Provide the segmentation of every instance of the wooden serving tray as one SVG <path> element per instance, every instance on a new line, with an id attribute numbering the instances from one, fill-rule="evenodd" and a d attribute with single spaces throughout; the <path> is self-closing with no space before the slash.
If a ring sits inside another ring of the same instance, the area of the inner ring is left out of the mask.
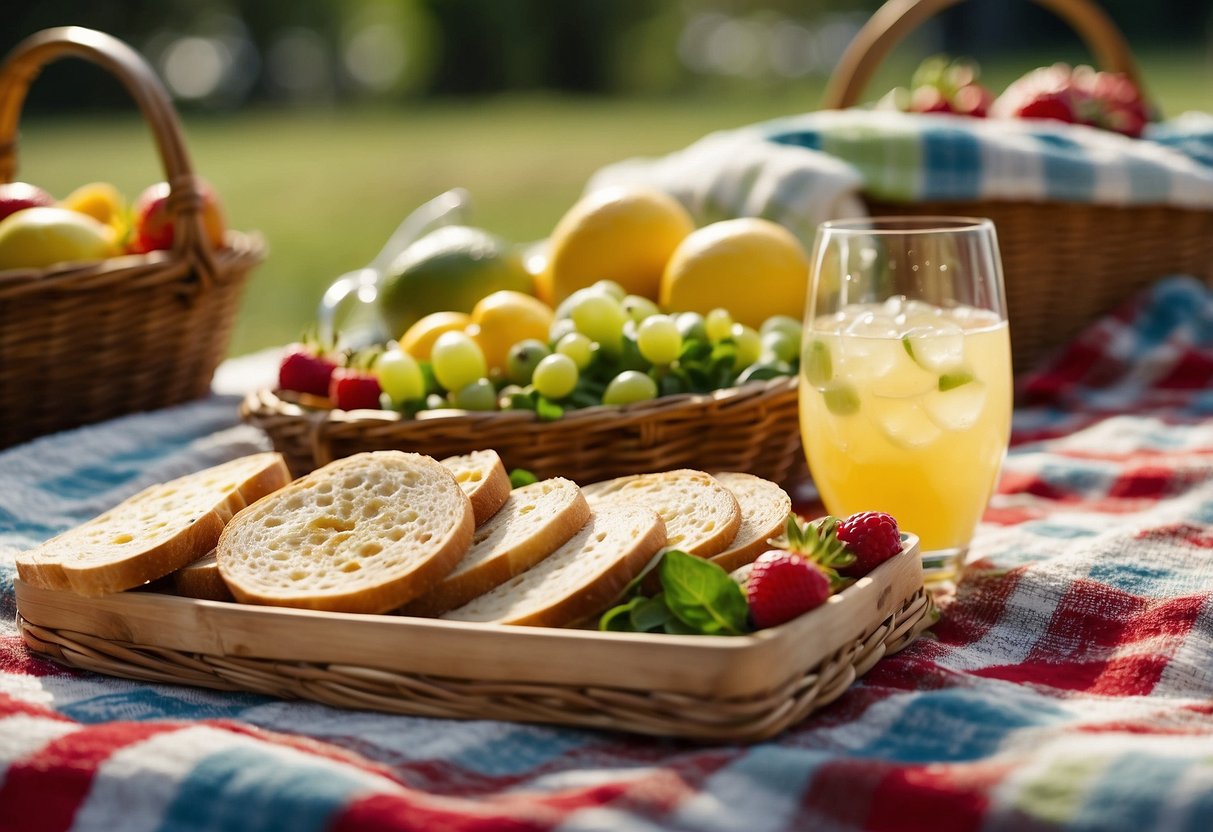
<path id="1" fill-rule="evenodd" d="M 783 625 L 742 637 L 684 636 L 492 625 L 398 616 L 331 613 L 198 600 L 140 590 L 93 598 L 40 589 L 16 580 L 17 619 L 29 648 L 70 666 L 116 676 L 314 700 L 340 707 L 429 716 L 500 719 L 600 728 L 711 741 L 756 741 L 776 734 L 837 697 L 880 658 L 911 643 L 937 616 L 924 588 L 917 539 L 910 536 L 902 552 L 817 609 Z"/>

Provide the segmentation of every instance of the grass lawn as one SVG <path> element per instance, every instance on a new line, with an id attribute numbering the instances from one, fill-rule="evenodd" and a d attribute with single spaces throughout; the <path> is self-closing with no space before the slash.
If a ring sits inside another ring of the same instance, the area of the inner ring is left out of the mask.
<path id="1" fill-rule="evenodd" d="M 185 124 L 196 169 L 213 182 L 224 198 L 233 227 L 261 230 L 270 244 L 270 256 L 250 284 L 231 347 L 234 355 L 295 338 L 312 320 L 320 293 L 337 275 L 370 261 L 403 216 L 423 201 L 453 186 L 465 186 L 474 195 L 474 223 L 521 242 L 543 237 L 577 197 L 586 178 L 601 165 L 631 156 L 660 154 L 683 147 L 708 132 L 809 109 L 820 99 L 820 86 L 808 85 L 778 89 L 683 96 L 678 99 L 567 99 L 516 97 L 464 102 L 421 103 L 388 111 L 251 112 L 229 116 L 185 115 Z M 21 179 L 43 185 L 60 197 L 84 182 L 108 179 L 133 198 L 146 184 L 162 178 L 146 128 L 132 114 L 106 117 L 29 119 L 20 138 Z M 1163 55 L 1141 58 L 1153 92 L 1167 113 L 1210 108 L 1207 59 L 1194 55 Z M 987 68 L 987 76 L 995 87 L 1040 61 L 1026 60 L 1011 68 Z M 889 67 L 871 86 L 883 90 L 909 75 L 907 68 Z"/>

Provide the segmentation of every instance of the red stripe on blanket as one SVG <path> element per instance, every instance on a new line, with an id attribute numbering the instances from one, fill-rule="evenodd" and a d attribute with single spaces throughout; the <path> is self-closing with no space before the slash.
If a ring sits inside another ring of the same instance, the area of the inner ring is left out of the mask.
<path id="1" fill-rule="evenodd" d="M 802 800 L 803 817 L 799 823 L 789 824 L 793 828 L 836 827 L 861 829 L 883 775 L 882 766 L 878 761 L 865 760 L 837 759 L 825 763 L 817 769 Z"/>
<path id="2" fill-rule="evenodd" d="M 1213 548 L 1213 530 L 1206 526 L 1186 523 L 1181 522 L 1162 526 L 1158 526 L 1144 530 L 1137 535 L 1136 539 L 1143 541 L 1159 541 L 1172 543 L 1177 541 L 1201 549 Z"/>
<path id="3" fill-rule="evenodd" d="M 0 692 L 0 717 L 19 715 L 25 715 L 36 716 L 41 718 L 52 719 L 68 722 L 75 722 L 69 718 L 60 714 L 49 707 L 19 699 Z"/>
<path id="4" fill-rule="evenodd" d="M 1109 358 L 1102 343 L 1074 342 L 1047 371 L 1027 379 L 1021 389 L 1022 402 L 1026 404 L 1047 403 L 1058 399 L 1082 381 L 1090 383 L 1093 368 L 1100 367 L 1099 377 L 1118 375 L 1117 369 L 1100 366 L 1106 364 L 1120 365 Z M 1103 342 L 1104 338 L 1097 337 L 1090 340 Z"/>
<path id="5" fill-rule="evenodd" d="M 545 832 L 559 823 L 561 818 L 553 817 L 542 819 L 513 817 L 506 813 L 482 809 L 474 814 L 468 812 L 466 807 L 445 809 L 417 805 L 402 797 L 385 795 L 372 795 L 351 803 L 332 823 L 330 832 L 389 832 L 393 830 L 417 830 L 440 829 L 444 832 Z"/>
<path id="6" fill-rule="evenodd" d="M 79 807 L 88 793 L 98 768 L 118 750 L 158 734 L 176 730 L 180 726 L 168 724 L 117 722 L 86 727 L 52 741 L 37 752 L 11 764 L 0 790 L 0 818 L 25 832 L 55 832 L 68 829 Z"/>
<path id="7" fill-rule="evenodd" d="M 906 766 L 892 767 L 878 785 L 863 828 L 895 832 L 968 832 L 981 828 L 990 802 L 989 793 L 1015 767 L 1008 764 L 961 764 L 945 766 Z"/>
<path id="8" fill-rule="evenodd" d="M 1172 651 L 1182 643 L 1209 597 L 1208 593 L 1158 601 L 1142 598 L 1094 581 L 1081 579 L 1074 581 L 1058 601 L 1050 623 L 1023 662 L 1012 666 L 994 666 L 974 671 L 974 675 L 1101 695 L 1120 696 L 1150 694 L 1165 669 Z M 1112 656 L 1113 650 L 1147 640 L 1161 640 L 1164 645 L 1144 654 Z"/>
<path id="9" fill-rule="evenodd" d="M 38 656 L 29 649 L 21 636 L 0 636 L 0 671 L 20 675 L 39 677 L 70 675 L 80 675 L 79 672 L 54 663 Z"/>
<path id="10" fill-rule="evenodd" d="M 1157 388 L 1194 390 L 1207 388 L 1213 380 L 1213 357 L 1206 352 L 1188 349 L 1180 357 L 1167 375 L 1155 381 L 1153 386 Z"/>

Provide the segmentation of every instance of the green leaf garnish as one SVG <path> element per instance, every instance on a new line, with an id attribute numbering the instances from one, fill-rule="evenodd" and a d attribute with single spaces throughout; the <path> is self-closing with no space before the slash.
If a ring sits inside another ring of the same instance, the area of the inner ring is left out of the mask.
<path id="1" fill-rule="evenodd" d="M 939 377 L 938 384 L 938 391 L 945 392 L 957 388 L 972 382 L 975 380 L 975 375 L 970 371 L 966 369 L 961 369 L 944 373 Z"/>
<path id="2" fill-rule="evenodd" d="M 631 608 L 630 620 L 634 629 L 639 632 L 649 632 L 661 630 L 674 617 L 665 601 L 664 593 L 660 593 L 652 598 L 640 598 L 640 603 Z"/>
<path id="3" fill-rule="evenodd" d="M 666 605 L 679 620 L 699 633 L 711 635 L 740 635 L 745 633 L 748 611 L 746 600 L 740 588 L 720 566 L 677 550 L 670 550 L 665 554 L 659 567 Z"/>
<path id="4" fill-rule="evenodd" d="M 535 399 L 535 411 L 539 421 L 555 421 L 560 419 L 564 413 L 564 408 L 560 405 L 538 394 Z"/>
<path id="5" fill-rule="evenodd" d="M 538 478 L 531 471 L 520 468 L 514 468 L 509 473 L 509 479 L 511 484 L 511 488 L 518 488 L 538 482 Z"/>
<path id="6" fill-rule="evenodd" d="M 821 387 L 829 383 L 833 377 L 832 359 L 829 348 L 824 342 L 818 339 L 813 339 L 805 346 L 801 359 L 801 367 L 807 381 L 815 387 Z"/>
<path id="7" fill-rule="evenodd" d="M 910 337 L 907 335 L 900 338 L 903 348 L 908 356 L 917 363 L 917 359 L 915 357 Z"/>
<path id="8" fill-rule="evenodd" d="M 834 384 L 822 391 L 823 400 L 828 410 L 835 415 L 846 416 L 851 415 L 858 411 L 860 403 L 857 392 L 851 385 L 840 382 Z"/>
<path id="9" fill-rule="evenodd" d="M 767 541 L 774 547 L 797 554 L 812 562 L 822 570 L 830 581 L 831 591 L 836 592 L 850 583 L 850 579 L 843 578 L 838 571 L 854 563 L 856 558 L 836 536 L 839 519 L 828 515 L 806 524 L 793 513 L 787 517 L 784 535 Z"/>
<path id="10" fill-rule="evenodd" d="M 637 596 L 624 603 L 612 608 L 603 614 L 599 622 L 599 631 L 628 632 L 635 631 L 631 619 L 631 613 L 635 608 L 650 599 Z"/>

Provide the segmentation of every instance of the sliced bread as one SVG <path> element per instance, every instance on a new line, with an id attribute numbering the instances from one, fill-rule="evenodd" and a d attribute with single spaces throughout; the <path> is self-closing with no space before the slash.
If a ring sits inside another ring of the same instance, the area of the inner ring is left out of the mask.
<path id="1" fill-rule="evenodd" d="M 164 576 L 197 559 L 213 549 L 225 525 L 240 509 L 287 484 L 291 478 L 280 453 L 263 453 L 244 457 L 141 491 L 109 511 L 16 557 L 19 578 L 41 588 L 72 591 L 89 597 L 131 589 Z"/>
<path id="2" fill-rule="evenodd" d="M 218 567 L 217 555 L 213 551 L 201 559 L 178 570 L 170 576 L 175 592 L 182 596 L 205 600 L 226 601 L 235 600 L 223 579 Z"/>
<path id="3" fill-rule="evenodd" d="M 769 548 L 768 540 L 783 533 L 788 516 L 791 512 L 791 498 L 778 484 L 750 474 L 734 472 L 719 472 L 712 475 L 734 494 L 740 507 L 742 520 L 736 536 L 728 549 L 710 558 L 728 572 L 751 562 Z"/>
<path id="4" fill-rule="evenodd" d="M 475 532 L 471 548 L 452 572 L 435 587 L 402 609 L 402 614 L 428 616 L 437 615 L 461 606 L 530 568 L 564 544 L 589 521 L 590 509 L 578 486 L 566 478 L 552 478 L 515 489 L 501 509 Z"/>
<path id="5" fill-rule="evenodd" d="M 381 613 L 397 608 L 435 586 L 461 559 L 473 539 L 474 523 L 471 502 L 448 469 L 428 456 L 397 451 L 359 453 L 326 465 L 238 514 L 223 532 L 216 550 L 223 579 L 238 601 L 342 612 Z"/>
<path id="6" fill-rule="evenodd" d="M 511 488 L 510 479 L 498 454 L 493 450 L 481 450 L 462 455 L 449 457 L 439 462 L 448 468 L 471 501 L 475 524 L 478 528 L 502 508 L 510 494 Z"/>
<path id="7" fill-rule="evenodd" d="M 559 627 L 570 625 L 599 614 L 611 605 L 666 542 L 663 520 L 651 509 L 639 504 L 618 504 L 596 508 L 587 524 L 565 544 L 533 567 L 465 605 L 445 614 L 443 619 L 504 624 Z"/>
<path id="8" fill-rule="evenodd" d="M 688 469 L 680 469 L 675 471 L 629 476 L 586 488 L 587 499 L 594 510 L 602 506 L 620 503 L 639 503 L 653 508 L 661 516 L 666 528 L 668 546 L 704 558 L 718 554 L 730 546 L 741 524 L 741 512 L 737 500 L 729 489 L 704 472 Z"/>

